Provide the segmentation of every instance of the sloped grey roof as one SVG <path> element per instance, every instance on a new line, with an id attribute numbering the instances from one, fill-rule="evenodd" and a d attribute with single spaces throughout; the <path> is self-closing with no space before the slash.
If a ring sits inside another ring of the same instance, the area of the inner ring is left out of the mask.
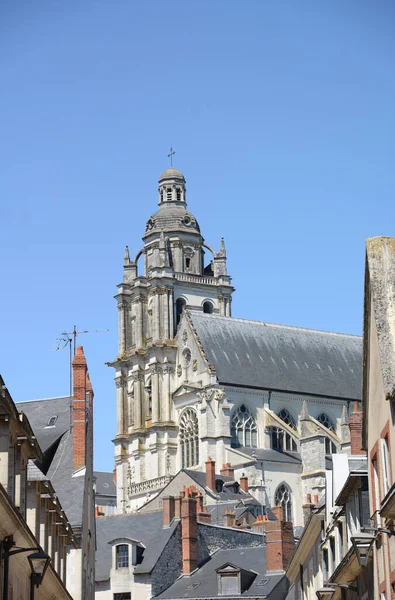
<path id="1" fill-rule="evenodd" d="M 145 548 L 142 563 L 133 568 L 135 573 L 149 573 L 155 565 L 175 529 L 179 526 L 179 521 L 174 521 L 170 527 L 162 528 L 162 512 L 144 514 L 114 515 L 96 518 L 96 539 L 97 543 L 95 581 L 105 581 L 109 579 L 112 559 L 112 548 L 109 542 L 118 538 L 128 537 L 142 543 Z"/>
<path id="2" fill-rule="evenodd" d="M 216 570 L 228 563 L 240 568 L 257 574 L 249 588 L 242 593 L 240 597 L 268 597 L 272 600 L 284 600 L 287 592 L 288 584 L 285 576 L 281 574 L 271 575 L 266 575 L 266 547 L 252 547 L 216 551 L 209 560 L 196 571 L 189 576 L 180 577 L 175 583 L 157 597 L 170 600 L 181 598 L 212 598 L 217 596 L 224 597 L 218 594 L 218 583 Z M 257 585 L 263 580 L 267 580 L 264 585 Z"/>
<path id="3" fill-rule="evenodd" d="M 242 447 L 242 453 L 254 455 L 255 458 L 260 461 L 274 462 L 294 464 L 300 464 L 301 460 L 300 453 L 296 452 L 283 452 L 271 449 L 254 448 L 250 448 Z"/>
<path id="4" fill-rule="evenodd" d="M 354 399 L 359 400 L 361 396 L 362 374 L 362 338 L 358 336 L 306 329 L 208 314 L 193 310 L 189 311 L 194 328 L 210 364 L 214 364 L 219 382 L 224 384 L 308 394 L 336 398 Z"/>
<path id="5" fill-rule="evenodd" d="M 116 486 L 114 480 L 114 476 L 112 472 L 94 471 L 94 476 L 96 480 L 96 495 L 108 496 L 112 497 L 116 497 Z"/>
<path id="6" fill-rule="evenodd" d="M 26 414 L 43 452 L 44 452 L 69 429 L 70 423 L 70 397 L 57 397 L 38 400 L 34 400 L 17 403 L 17 408 Z M 48 422 L 51 416 L 58 416 L 54 426 L 49 427 Z"/>
<path id="7" fill-rule="evenodd" d="M 243 516 L 247 516 L 247 512 L 250 512 L 248 506 L 244 506 L 242 505 L 238 506 L 237 503 L 231 502 L 222 502 L 220 503 L 207 505 L 208 512 L 212 514 L 212 524 L 217 525 L 223 525 L 224 521 L 224 515 L 226 510 L 232 510 L 235 514 L 237 523 L 241 522 Z"/>
<path id="8" fill-rule="evenodd" d="M 50 462 L 46 476 L 51 482 L 69 521 L 72 527 L 76 528 L 81 526 L 82 522 L 84 488 L 85 480 L 85 469 L 73 474 L 73 436 L 70 432 L 70 397 L 58 397 L 21 402 L 17 403 L 17 407 L 26 414 L 43 451 L 48 453 Z M 53 416 L 58 416 L 54 426 L 48 427 L 48 419 Z M 53 450 L 49 450 L 57 441 L 58 445 L 53 456 L 52 455 Z M 33 477 L 33 466 L 31 472 Z"/>
<path id="9" fill-rule="evenodd" d="M 83 503 L 85 479 L 85 469 L 81 469 L 75 473 L 73 471 L 73 436 L 68 430 L 62 438 L 52 461 L 47 475 L 51 481 L 57 495 L 72 527 L 75 528 L 82 525 Z"/>

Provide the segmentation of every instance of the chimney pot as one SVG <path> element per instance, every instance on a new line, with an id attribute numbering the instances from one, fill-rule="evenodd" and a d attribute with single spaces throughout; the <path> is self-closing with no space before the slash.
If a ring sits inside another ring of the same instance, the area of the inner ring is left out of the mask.
<path id="1" fill-rule="evenodd" d="M 205 464 L 206 466 L 206 487 L 208 487 L 211 491 L 215 492 L 216 491 L 215 480 L 215 461 L 214 461 L 209 457 Z"/>
<path id="2" fill-rule="evenodd" d="M 246 493 L 248 493 L 249 492 L 248 477 L 244 475 L 244 472 L 243 474 L 240 478 L 240 486 L 242 490 Z"/>

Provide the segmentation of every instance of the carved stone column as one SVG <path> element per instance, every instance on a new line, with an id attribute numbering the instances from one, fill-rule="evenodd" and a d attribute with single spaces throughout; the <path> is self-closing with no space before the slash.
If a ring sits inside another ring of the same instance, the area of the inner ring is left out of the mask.
<path id="1" fill-rule="evenodd" d="M 152 396 L 152 422 L 155 423 L 160 420 L 159 393 L 159 375 L 161 368 L 157 365 L 153 365 L 149 367 L 151 372 Z"/>
<path id="2" fill-rule="evenodd" d="M 121 376 L 115 378 L 116 391 L 117 397 L 117 435 L 123 434 L 125 431 L 125 426 L 124 403 L 124 395 L 125 379 Z"/>
<path id="3" fill-rule="evenodd" d="M 138 297 L 136 301 L 136 319 L 135 323 L 136 327 L 135 332 L 136 330 L 136 348 L 141 348 L 143 345 L 143 307 L 142 298 Z"/>
<path id="4" fill-rule="evenodd" d="M 158 340 L 160 337 L 160 302 L 159 289 L 157 288 L 153 291 L 155 292 L 153 300 L 153 340 Z"/>
<path id="5" fill-rule="evenodd" d="M 143 426 L 142 422 L 143 406 L 143 384 L 144 376 L 142 372 L 136 372 L 132 374 L 134 381 L 134 428 L 139 429 Z"/>
<path id="6" fill-rule="evenodd" d="M 168 305 L 169 325 L 169 337 L 170 339 L 174 337 L 174 290 L 170 288 L 168 296 Z"/>
<path id="7" fill-rule="evenodd" d="M 162 400 L 162 418 L 165 422 L 169 422 L 171 419 L 171 377 L 174 372 L 174 367 L 167 365 L 163 369 L 164 379 L 163 377 Z"/>
<path id="8" fill-rule="evenodd" d="M 125 304 L 122 302 L 118 302 L 118 330 L 119 350 L 119 354 L 123 354 L 126 349 L 126 345 L 125 322 Z"/>

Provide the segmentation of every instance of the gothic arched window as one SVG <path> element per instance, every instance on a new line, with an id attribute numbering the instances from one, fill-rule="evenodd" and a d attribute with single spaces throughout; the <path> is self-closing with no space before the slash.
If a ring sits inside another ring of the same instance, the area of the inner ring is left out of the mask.
<path id="1" fill-rule="evenodd" d="M 180 434 L 181 458 L 182 468 L 188 468 L 199 464 L 199 434 L 198 421 L 196 413 L 193 409 L 189 408 L 182 413 L 180 420 Z"/>
<path id="2" fill-rule="evenodd" d="M 334 432 L 336 430 L 332 421 L 328 416 L 328 415 L 324 413 L 320 413 L 322 414 L 318 415 L 317 420 L 318 421 L 329 430 Z"/>
<path id="3" fill-rule="evenodd" d="M 241 405 L 233 415 L 231 423 L 231 436 L 232 438 L 231 443 L 232 447 L 257 447 L 257 426 L 255 420 L 245 406 L 246 405 Z"/>
<path id="4" fill-rule="evenodd" d="M 285 423 L 290 427 L 296 431 L 297 427 L 296 428 L 296 423 L 294 419 L 287 409 L 281 409 L 277 416 Z"/>
<path id="5" fill-rule="evenodd" d="M 275 450 L 282 451 L 297 451 L 297 445 L 292 435 L 280 427 L 276 427 L 272 426 L 267 430 L 270 435 L 271 441 L 271 448 Z"/>
<path id="6" fill-rule="evenodd" d="M 290 490 L 286 484 L 281 484 L 277 489 L 275 493 L 274 504 L 277 506 L 281 506 L 283 509 L 284 520 L 288 522 L 292 522 L 293 518 L 292 517 L 292 499 Z"/>

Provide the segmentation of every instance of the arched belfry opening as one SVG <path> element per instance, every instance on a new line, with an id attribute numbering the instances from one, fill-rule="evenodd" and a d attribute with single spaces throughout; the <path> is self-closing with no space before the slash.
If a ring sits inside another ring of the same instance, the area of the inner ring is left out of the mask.
<path id="1" fill-rule="evenodd" d="M 207 314 L 212 314 L 213 312 L 213 304 L 209 301 L 205 301 L 203 304 L 203 312 Z"/>
<path id="2" fill-rule="evenodd" d="M 186 300 L 183 298 L 178 298 L 176 302 L 176 327 L 177 327 L 180 321 L 183 309 L 186 305 Z"/>

